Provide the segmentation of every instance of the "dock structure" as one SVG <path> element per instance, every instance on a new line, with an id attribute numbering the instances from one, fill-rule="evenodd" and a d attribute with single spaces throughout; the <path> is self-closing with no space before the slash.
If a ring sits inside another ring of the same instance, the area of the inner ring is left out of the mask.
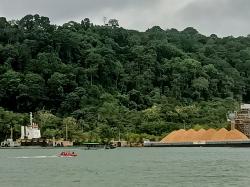
<path id="1" fill-rule="evenodd" d="M 249 138 L 250 138 L 250 104 L 242 104 L 239 112 L 236 112 L 235 119 L 231 121 L 231 126 L 233 130 L 234 128 L 238 130 L 244 134 Z"/>

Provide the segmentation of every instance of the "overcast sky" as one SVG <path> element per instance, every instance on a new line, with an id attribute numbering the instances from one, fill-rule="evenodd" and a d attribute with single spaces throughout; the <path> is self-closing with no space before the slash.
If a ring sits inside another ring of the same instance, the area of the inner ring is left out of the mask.
<path id="1" fill-rule="evenodd" d="M 49 17 L 52 23 L 61 24 L 68 21 L 79 21 L 87 17 L 95 24 L 102 24 L 104 15 L 107 19 L 114 18 L 119 20 L 120 26 L 130 29 L 134 29 L 143 31 L 155 25 L 160 25 L 163 29 L 172 28 L 177 28 L 178 30 L 182 30 L 190 25 L 203 34 L 209 35 L 214 33 L 220 36 L 224 36 L 233 35 L 233 36 L 246 35 L 250 34 L 250 0 L 0 0 L 0 15 L 8 18 L 6 19 L 19 19 L 27 14 L 38 14 Z"/>

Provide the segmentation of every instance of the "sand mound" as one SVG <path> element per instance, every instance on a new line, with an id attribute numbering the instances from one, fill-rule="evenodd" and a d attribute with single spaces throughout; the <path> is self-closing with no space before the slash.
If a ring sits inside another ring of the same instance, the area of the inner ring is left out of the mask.
<path id="1" fill-rule="evenodd" d="M 173 131 L 165 137 L 160 141 L 162 143 L 167 142 L 172 139 L 172 138 L 175 134 L 176 131 Z"/>
<path id="2" fill-rule="evenodd" d="M 217 132 L 215 129 L 210 129 L 208 130 L 204 133 L 203 134 L 200 138 L 201 141 L 207 141 L 211 140 L 212 136 Z"/>
<path id="3" fill-rule="evenodd" d="M 186 132 L 185 136 L 182 141 L 185 142 L 193 142 L 194 141 L 194 137 L 195 137 L 197 133 L 198 132 L 192 129 L 190 129 Z"/>
<path id="4" fill-rule="evenodd" d="M 204 139 L 202 139 L 202 138 L 207 131 L 205 129 L 201 129 L 198 131 L 197 132 L 194 136 L 193 139 L 195 141 L 202 141 L 200 140 L 204 141 Z"/>
<path id="5" fill-rule="evenodd" d="M 230 130 L 226 137 L 227 140 L 248 140 L 247 136 L 242 133 L 239 131 L 235 129 L 234 130 Z"/>
<path id="6" fill-rule="evenodd" d="M 172 132 L 161 140 L 162 143 L 189 142 L 211 141 L 235 141 L 239 140 L 240 141 L 244 140 L 248 140 L 247 136 L 244 135 L 244 134 L 237 130 L 236 129 L 234 130 L 229 131 L 224 128 L 221 129 L 217 131 L 215 129 L 211 129 L 207 130 L 201 129 L 198 131 L 196 131 L 192 129 L 185 131 L 187 130 L 181 129 L 182 130 L 174 131 Z"/>
<path id="7" fill-rule="evenodd" d="M 223 128 L 221 129 L 214 134 L 213 135 L 210 140 L 211 141 L 225 141 L 228 133 L 228 129 L 227 131 L 225 128 Z"/>
<path id="8" fill-rule="evenodd" d="M 184 135 L 185 137 L 186 131 L 183 129 L 176 131 L 172 137 L 171 138 L 170 137 L 168 141 L 171 142 L 182 142 Z"/>

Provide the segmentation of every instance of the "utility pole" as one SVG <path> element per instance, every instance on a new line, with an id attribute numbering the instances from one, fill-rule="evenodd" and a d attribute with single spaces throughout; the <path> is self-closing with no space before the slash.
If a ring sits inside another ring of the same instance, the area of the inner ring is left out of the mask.
<path id="1" fill-rule="evenodd" d="M 13 140 L 13 128 L 11 124 L 11 132 L 10 139 Z"/>
<path id="2" fill-rule="evenodd" d="M 66 142 L 68 138 L 68 131 L 67 122 L 66 124 Z"/>
<path id="3" fill-rule="evenodd" d="M 119 130 L 119 143 L 121 141 L 120 138 L 120 127 Z"/>

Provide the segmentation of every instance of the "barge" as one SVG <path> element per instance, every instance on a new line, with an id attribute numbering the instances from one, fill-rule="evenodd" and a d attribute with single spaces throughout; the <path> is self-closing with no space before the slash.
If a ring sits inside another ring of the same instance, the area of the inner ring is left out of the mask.
<path id="1" fill-rule="evenodd" d="M 171 143 L 153 142 L 144 142 L 144 147 L 250 147 L 250 140 L 246 140 L 248 141 L 223 141 L 225 142 L 220 141 L 216 142 L 217 141 L 211 142 L 181 142 Z"/>

